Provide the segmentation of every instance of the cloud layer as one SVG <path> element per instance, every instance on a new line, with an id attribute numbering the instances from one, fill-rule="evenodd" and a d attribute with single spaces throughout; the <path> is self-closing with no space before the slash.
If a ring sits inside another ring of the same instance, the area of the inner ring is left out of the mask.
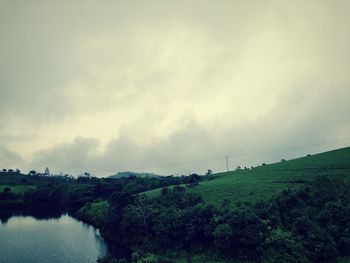
<path id="1" fill-rule="evenodd" d="M 350 90 L 350 21 L 347 12 L 350 7 L 349 1 L 224 1 L 123 1 L 39 1 L 2 1 L 0 7 L 0 122 L 0 166 L 14 166 L 26 169 L 32 168 L 42 170 L 47 166 L 56 171 L 79 173 L 87 170 L 100 175 L 127 169 L 144 169 L 167 174 L 203 172 L 207 169 L 222 170 L 226 167 L 222 158 L 185 165 L 166 165 L 229 155 L 333 141 L 349 136 Z M 272 161 L 289 154 L 282 151 L 275 154 L 232 158 L 232 166 L 256 164 L 262 161 Z M 292 157 L 310 151 L 324 150 L 349 145 L 349 139 L 313 148 L 293 152 Z"/>

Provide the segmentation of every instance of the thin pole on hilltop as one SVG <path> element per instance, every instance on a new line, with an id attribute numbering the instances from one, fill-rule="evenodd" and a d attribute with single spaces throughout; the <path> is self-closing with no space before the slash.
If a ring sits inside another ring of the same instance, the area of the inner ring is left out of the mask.
<path id="1" fill-rule="evenodd" d="M 228 156 L 226 156 L 226 164 L 227 172 L 229 172 L 228 163 Z"/>

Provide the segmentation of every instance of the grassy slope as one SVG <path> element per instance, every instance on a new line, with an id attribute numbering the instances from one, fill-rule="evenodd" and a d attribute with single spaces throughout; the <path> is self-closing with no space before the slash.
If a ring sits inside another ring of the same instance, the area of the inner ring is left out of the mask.
<path id="1" fill-rule="evenodd" d="M 36 186 L 30 185 L 0 185 L 0 192 L 2 192 L 6 187 L 10 188 L 12 193 L 19 194 L 26 192 L 32 191 L 36 189 Z"/>
<path id="2" fill-rule="evenodd" d="M 101 226 L 104 222 L 108 216 L 108 208 L 109 206 L 107 201 L 100 200 L 96 200 L 93 202 L 88 204 L 80 209 L 77 214 L 79 218 L 91 223 L 92 223 L 96 226 Z"/>
<path id="3" fill-rule="evenodd" d="M 149 198 L 150 196 L 150 198 L 159 196 L 161 193 L 161 189 L 163 188 L 159 188 L 155 189 L 144 192 Z M 171 190 L 175 187 L 172 185 L 173 186 L 169 186 L 168 189 Z M 182 184 L 179 186 L 186 187 L 186 184 Z"/>
<path id="4" fill-rule="evenodd" d="M 284 162 L 257 167 L 252 170 L 244 170 L 218 174 L 214 175 L 214 179 L 201 182 L 199 185 L 189 190 L 201 195 L 205 201 L 214 205 L 221 205 L 225 199 L 229 200 L 233 206 L 240 202 L 255 202 L 261 200 L 265 200 L 273 196 L 282 190 L 288 188 L 297 188 L 302 186 L 306 182 L 318 175 L 335 175 L 343 176 L 350 179 L 350 147 L 340 149 L 315 155 L 300 158 Z M 145 192 L 148 196 L 153 197 L 160 194 L 160 189 L 156 189 L 151 191 Z"/>
<path id="5" fill-rule="evenodd" d="M 0 192 L 2 192 L 4 188 L 9 187 L 13 193 L 18 194 L 20 194 L 29 191 L 35 190 L 38 184 L 36 179 L 31 177 L 27 175 L 12 173 L 0 172 Z"/>

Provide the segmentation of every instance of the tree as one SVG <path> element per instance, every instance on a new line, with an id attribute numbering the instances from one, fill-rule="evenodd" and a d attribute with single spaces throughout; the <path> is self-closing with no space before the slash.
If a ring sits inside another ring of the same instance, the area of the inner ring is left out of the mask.
<path id="1" fill-rule="evenodd" d="M 168 192 L 168 187 L 163 187 L 161 191 L 161 195 L 166 195 Z"/>
<path id="2" fill-rule="evenodd" d="M 194 173 L 190 175 L 189 182 L 192 183 L 198 182 L 200 180 L 200 176 L 198 174 Z"/>
<path id="3" fill-rule="evenodd" d="M 299 242 L 297 238 L 292 234 L 294 233 L 289 232 L 284 229 L 278 227 L 273 229 L 262 245 L 265 252 L 264 258 L 264 262 L 284 262 L 288 263 L 297 262 L 308 262 L 305 254 L 306 254 L 301 242 Z"/>
<path id="4" fill-rule="evenodd" d="M 219 224 L 215 229 L 213 233 L 214 238 L 215 240 L 215 244 L 221 252 L 225 253 L 225 254 L 229 252 L 231 244 L 231 241 L 230 241 L 233 235 L 231 227 L 227 224 L 226 223 L 224 224 Z"/>
<path id="5" fill-rule="evenodd" d="M 118 212 L 121 213 L 123 208 L 124 208 L 131 203 L 134 199 L 133 195 L 131 194 L 118 191 L 115 191 L 111 196 L 109 202 L 114 209 Z"/>
<path id="6" fill-rule="evenodd" d="M 135 211 L 136 213 L 139 217 L 142 223 L 144 230 L 145 230 L 146 240 L 148 240 L 149 236 L 148 224 L 147 220 L 148 221 L 149 210 L 150 202 L 147 196 L 145 195 L 141 195 L 136 198 L 135 207 Z"/>
<path id="7" fill-rule="evenodd" d="M 173 192 L 184 192 L 185 190 L 185 188 L 180 186 L 181 185 L 177 185 L 173 188 Z"/>
<path id="8" fill-rule="evenodd" d="M 3 194 L 4 193 L 6 194 L 11 193 L 11 188 L 7 187 L 6 186 L 3 190 Z"/>

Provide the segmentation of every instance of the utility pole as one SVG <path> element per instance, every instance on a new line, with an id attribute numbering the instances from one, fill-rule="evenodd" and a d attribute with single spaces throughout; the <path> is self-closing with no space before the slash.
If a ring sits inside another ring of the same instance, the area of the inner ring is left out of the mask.
<path id="1" fill-rule="evenodd" d="M 228 156 L 226 156 L 226 164 L 227 172 L 229 172 L 228 163 Z"/>

